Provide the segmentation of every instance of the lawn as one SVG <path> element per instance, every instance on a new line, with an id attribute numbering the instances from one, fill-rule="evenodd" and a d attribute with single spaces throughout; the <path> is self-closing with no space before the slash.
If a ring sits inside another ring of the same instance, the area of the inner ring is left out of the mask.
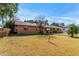
<path id="1" fill-rule="evenodd" d="M 78 55 L 79 55 L 79 38 L 72 38 L 68 36 L 63 34 L 64 35 L 56 34 L 55 35 L 51 35 L 50 37 L 51 37 L 50 41 L 48 41 L 49 37 L 49 36 L 45 35 L 47 36 L 42 35 L 44 36 L 40 35 L 36 35 L 22 36 L 13 36 L 5 37 L 2 39 L 0 39 L 0 55 L 4 55 L 8 56 L 6 55 L 11 56 L 67 56 L 65 55 L 70 56 L 75 55 L 73 56 Z"/>

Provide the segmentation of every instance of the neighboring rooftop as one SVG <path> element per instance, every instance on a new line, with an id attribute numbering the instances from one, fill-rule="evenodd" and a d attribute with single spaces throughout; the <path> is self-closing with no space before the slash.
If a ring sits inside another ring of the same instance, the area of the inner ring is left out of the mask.
<path id="1" fill-rule="evenodd" d="M 60 28 L 62 27 L 51 25 L 45 25 L 45 27 L 48 27 L 53 28 L 51 27 L 56 28 Z"/>

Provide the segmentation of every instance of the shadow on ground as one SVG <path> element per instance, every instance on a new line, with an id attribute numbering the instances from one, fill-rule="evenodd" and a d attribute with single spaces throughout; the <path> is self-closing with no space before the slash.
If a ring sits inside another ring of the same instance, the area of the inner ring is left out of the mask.
<path id="1" fill-rule="evenodd" d="M 40 34 L 12 34 L 8 36 L 31 36 L 38 35 L 42 35 Z"/>
<path id="2" fill-rule="evenodd" d="M 79 37 L 71 37 L 74 38 L 79 39 Z"/>
<path id="3" fill-rule="evenodd" d="M 56 44 L 49 40 L 48 41 L 49 43 L 55 46 L 58 46 Z"/>

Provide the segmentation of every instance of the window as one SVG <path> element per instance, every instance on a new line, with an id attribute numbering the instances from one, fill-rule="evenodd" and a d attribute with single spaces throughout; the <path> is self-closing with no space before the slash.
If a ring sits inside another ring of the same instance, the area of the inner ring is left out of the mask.
<path id="1" fill-rule="evenodd" d="M 14 26 L 17 27 L 17 25 Z"/>
<path id="2" fill-rule="evenodd" d="M 28 26 L 24 26 L 24 30 L 27 31 L 28 30 Z"/>

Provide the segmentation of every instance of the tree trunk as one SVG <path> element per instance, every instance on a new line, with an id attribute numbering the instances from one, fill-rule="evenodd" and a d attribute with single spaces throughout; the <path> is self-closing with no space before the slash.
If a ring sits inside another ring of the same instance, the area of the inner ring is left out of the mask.
<path id="1" fill-rule="evenodd" d="M 71 34 L 71 37 L 74 37 L 74 34 Z"/>

